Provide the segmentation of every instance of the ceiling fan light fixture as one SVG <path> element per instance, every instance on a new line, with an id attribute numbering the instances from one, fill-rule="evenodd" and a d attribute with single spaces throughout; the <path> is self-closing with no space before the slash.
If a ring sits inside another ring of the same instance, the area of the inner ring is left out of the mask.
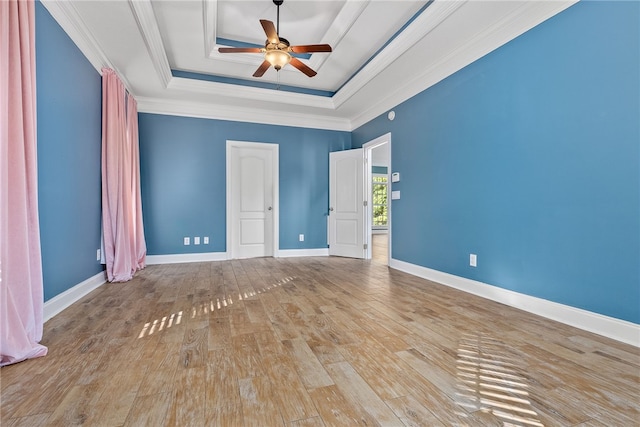
<path id="1" fill-rule="evenodd" d="M 291 55 L 287 52 L 282 50 L 275 49 L 269 50 L 265 53 L 265 60 L 269 62 L 276 70 L 279 70 L 286 65 L 291 61 Z"/>

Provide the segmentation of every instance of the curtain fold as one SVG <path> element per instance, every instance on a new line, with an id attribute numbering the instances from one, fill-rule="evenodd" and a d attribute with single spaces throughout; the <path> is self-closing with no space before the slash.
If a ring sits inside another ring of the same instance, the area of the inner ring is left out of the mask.
<path id="1" fill-rule="evenodd" d="M 107 277 L 110 282 L 121 282 L 130 280 L 136 271 L 145 267 L 146 257 L 146 246 L 143 227 L 140 184 L 137 104 L 134 98 L 128 94 L 123 84 L 113 70 L 104 67 L 103 72 L 102 152 L 102 206 L 104 257 L 106 265 Z"/>
<path id="2" fill-rule="evenodd" d="M 35 5 L 33 1 L 13 0 L 1 0 L 0 5 L 0 367 L 27 359 L 46 355 L 47 348 L 39 344 L 43 330 L 43 283 L 40 245 L 37 188 L 36 94 L 35 55 Z"/>

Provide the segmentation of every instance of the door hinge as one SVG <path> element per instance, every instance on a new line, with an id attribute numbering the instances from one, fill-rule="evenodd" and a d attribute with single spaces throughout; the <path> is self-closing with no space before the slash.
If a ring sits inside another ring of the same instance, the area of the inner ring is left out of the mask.
<path id="1" fill-rule="evenodd" d="M 363 247 L 365 250 L 368 249 L 368 244 L 365 243 L 363 246 Z"/>
<path id="2" fill-rule="evenodd" d="M 368 202 L 366 199 L 363 203 L 363 206 L 367 207 L 368 206 Z"/>

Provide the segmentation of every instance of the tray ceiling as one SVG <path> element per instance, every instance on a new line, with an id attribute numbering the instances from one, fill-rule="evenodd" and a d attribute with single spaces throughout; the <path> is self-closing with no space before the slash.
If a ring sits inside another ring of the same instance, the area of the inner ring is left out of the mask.
<path id="1" fill-rule="evenodd" d="M 311 79 L 289 65 L 278 72 L 270 68 L 261 79 L 251 76 L 263 60 L 262 54 L 219 54 L 218 46 L 264 45 L 265 36 L 258 19 L 276 20 L 276 7 L 271 0 L 124 0 L 62 1 L 42 0 L 44 5 L 98 70 L 105 66 L 115 69 L 138 100 L 139 111 L 298 126 L 351 130 L 425 89 L 573 4 L 574 0 L 487 1 L 483 0 L 345 0 L 337 1 L 285 0 L 280 9 L 280 36 L 288 39 L 292 45 L 326 43 L 333 47 L 332 53 L 315 53 L 301 60 L 319 73 Z M 297 92 L 289 92 L 286 87 L 294 87 Z"/>

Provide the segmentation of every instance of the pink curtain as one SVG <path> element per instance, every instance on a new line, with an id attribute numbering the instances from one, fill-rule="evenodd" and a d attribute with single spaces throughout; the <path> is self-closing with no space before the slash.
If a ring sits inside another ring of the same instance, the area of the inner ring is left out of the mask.
<path id="1" fill-rule="evenodd" d="M 43 285 L 39 230 L 37 186 L 36 117 L 35 56 L 35 6 L 33 1 L 11 0 L 0 0 L 0 366 L 46 355 L 47 348 L 39 344 L 43 330 Z"/>
<path id="2" fill-rule="evenodd" d="M 143 227 L 140 186 L 137 102 L 126 90 L 123 84 L 113 70 L 104 67 L 103 72 L 102 152 L 102 205 L 104 252 L 108 281 L 119 282 L 130 280 L 136 271 L 145 267 L 146 255 L 146 246 Z"/>

